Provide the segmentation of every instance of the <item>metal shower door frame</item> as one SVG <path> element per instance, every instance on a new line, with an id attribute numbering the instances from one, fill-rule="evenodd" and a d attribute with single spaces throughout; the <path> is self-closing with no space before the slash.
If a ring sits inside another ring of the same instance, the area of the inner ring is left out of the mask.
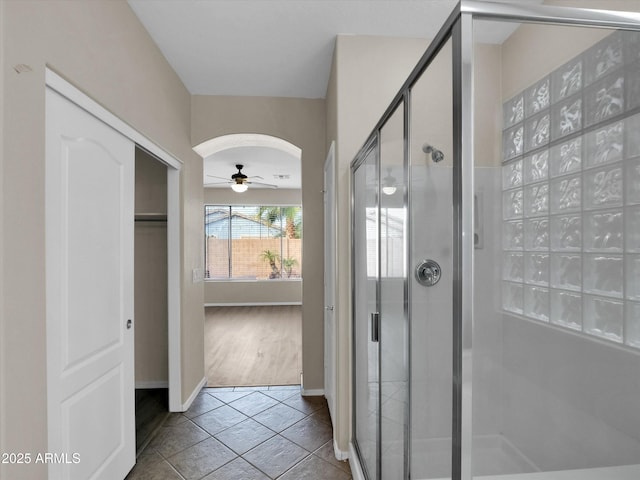
<path id="1" fill-rule="evenodd" d="M 453 89 L 453 267 L 453 359 L 452 472 L 452 480 L 472 480 L 472 449 L 473 339 L 474 197 L 474 157 L 473 46 L 473 21 L 486 20 L 640 31 L 640 13 L 582 9 L 554 6 L 481 2 L 472 0 L 461 0 L 449 16 L 378 122 L 351 164 L 351 227 L 354 228 L 354 186 L 353 175 L 371 148 L 379 148 L 380 130 L 402 102 L 410 109 L 411 89 L 448 40 L 452 39 Z M 352 238 L 352 321 L 355 310 L 354 242 Z M 405 162 L 410 161 L 407 147 L 409 139 L 408 114 L 405 110 Z M 405 198 L 405 207 L 411 203 L 411 192 Z M 405 294 L 405 310 L 411 299 Z M 355 431 L 355 415 L 352 415 L 352 431 Z M 352 392 L 355 392 L 355 378 L 352 378 Z M 408 466 L 406 472 L 407 478 L 412 478 Z M 355 339 L 352 338 L 352 348 L 355 353 Z M 351 406 L 355 411 L 355 394 Z M 411 266 L 407 263 L 407 272 L 412 271 Z M 410 465 L 406 458 L 405 465 Z"/>
<path id="2" fill-rule="evenodd" d="M 640 31 L 640 13 L 581 9 L 569 7 L 481 2 L 470 0 L 462 0 L 455 9 L 460 12 L 453 33 L 454 47 L 454 188 L 459 189 L 454 194 L 454 209 L 458 209 L 455 242 L 459 250 L 454 257 L 455 276 L 454 286 L 454 398 L 452 480 L 472 480 L 472 459 L 473 331 L 474 207 L 474 112 L 473 91 L 474 55 L 473 21 L 484 20 Z M 462 272 L 470 272 L 465 277 Z"/>

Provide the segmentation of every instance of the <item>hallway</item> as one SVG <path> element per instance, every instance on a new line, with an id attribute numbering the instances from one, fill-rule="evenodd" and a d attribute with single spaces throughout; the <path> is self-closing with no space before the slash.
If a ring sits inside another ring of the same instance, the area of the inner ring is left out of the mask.
<path id="1" fill-rule="evenodd" d="M 203 389 L 187 412 L 171 414 L 152 440 L 139 456 L 137 464 L 126 480 L 266 480 L 270 479 L 289 480 L 349 480 L 351 476 L 348 462 L 336 461 L 333 451 L 331 423 L 326 401 L 323 397 L 301 397 L 299 386 L 273 386 L 269 387 L 232 387 Z"/>
<path id="2" fill-rule="evenodd" d="M 207 387 L 217 387 L 267 385 L 296 385 L 300 383 L 300 374 L 302 370 L 302 307 L 298 305 L 272 305 L 267 306 L 239 306 L 205 307 L 205 369 L 207 377 Z"/>

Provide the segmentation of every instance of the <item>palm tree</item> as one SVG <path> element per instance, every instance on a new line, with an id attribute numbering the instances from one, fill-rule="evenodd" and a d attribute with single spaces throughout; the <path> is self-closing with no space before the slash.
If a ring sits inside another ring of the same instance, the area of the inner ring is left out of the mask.
<path id="1" fill-rule="evenodd" d="M 292 270 L 294 266 L 298 265 L 298 261 L 294 258 L 289 257 L 284 259 L 283 259 L 282 263 L 283 267 L 287 274 L 287 277 L 290 278 L 292 274 Z"/>
<path id="2" fill-rule="evenodd" d="M 281 277 L 281 274 L 277 265 L 277 263 L 280 259 L 280 255 L 270 250 L 264 250 L 261 254 L 261 258 L 269 263 L 272 271 L 268 278 L 272 279 Z"/>
<path id="3" fill-rule="evenodd" d="M 277 222 L 279 220 L 285 222 L 285 230 L 286 238 L 293 239 L 297 239 L 301 238 L 301 217 L 300 213 L 301 207 L 297 206 L 280 207 L 270 206 L 260 206 L 257 217 L 266 222 L 270 226 Z"/>

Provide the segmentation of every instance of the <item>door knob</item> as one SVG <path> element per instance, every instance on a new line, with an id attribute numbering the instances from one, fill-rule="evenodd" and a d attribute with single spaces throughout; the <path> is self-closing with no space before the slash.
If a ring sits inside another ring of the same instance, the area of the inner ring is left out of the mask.
<path id="1" fill-rule="evenodd" d="M 432 286 L 436 284 L 440 279 L 441 275 L 441 269 L 438 263 L 432 260 L 427 259 L 422 261 L 416 266 L 415 273 L 416 278 L 419 283 L 424 286 Z"/>
<path id="2" fill-rule="evenodd" d="M 130 319 L 128 319 L 126 323 L 126 327 L 127 329 L 131 329 L 132 327 L 132 320 Z"/>

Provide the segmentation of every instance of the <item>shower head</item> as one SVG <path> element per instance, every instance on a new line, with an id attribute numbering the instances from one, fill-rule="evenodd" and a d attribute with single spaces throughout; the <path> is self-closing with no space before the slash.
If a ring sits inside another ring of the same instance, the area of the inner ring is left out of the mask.
<path id="1" fill-rule="evenodd" d="M 431 153 L 431 157 L 434 162 L 437 163 L 443 160 L 444 156 L 443 152 L 430 145 L 426 143 L 421 147 L 423 151 L 428 154 Z"/>

